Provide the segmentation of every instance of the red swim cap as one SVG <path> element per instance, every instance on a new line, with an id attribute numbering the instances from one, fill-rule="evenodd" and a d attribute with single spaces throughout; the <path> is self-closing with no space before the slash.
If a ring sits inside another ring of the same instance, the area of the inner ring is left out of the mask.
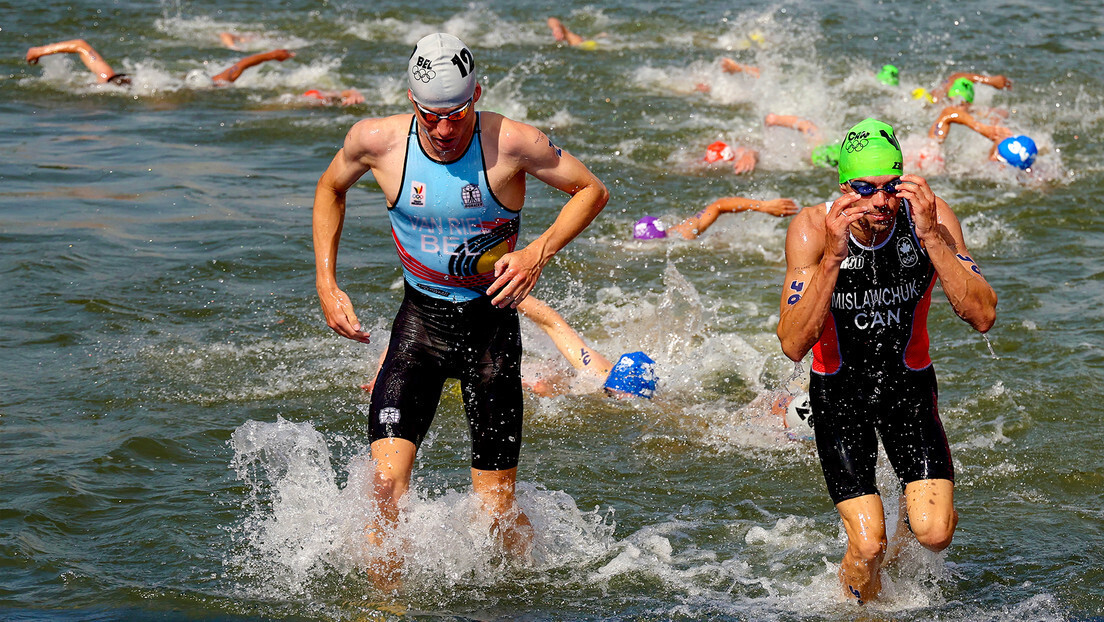
<path id="1" fill-rule="evenodd" d="M 320 100 L 324 100 L 325 96 L 319 91 L 315 89 L 310 89 L 302 94 L 307 97 L 312 97 L 316 98 Z"/>
<path id="2" fill-rule="evenodd" d="M 717 141 L 707 146 L 705 157 L 705 162 L 712 163 L 719 161 L 730 161 L 734 159 L 735 155 L 733 151 L 727 144 L 722 141 Z"/>

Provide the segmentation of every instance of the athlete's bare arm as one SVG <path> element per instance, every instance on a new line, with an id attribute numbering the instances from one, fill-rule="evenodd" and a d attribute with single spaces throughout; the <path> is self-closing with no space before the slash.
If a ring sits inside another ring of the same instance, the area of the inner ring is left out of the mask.
<path id="1" fill-rule="evenodd" d="M 904 175 L 901 179 L 907 183 L 899 186 L 900 197 L 908 200 L 917 236 L 923 244 L 938 274 L 944 292 L 958 316 L 983 334 L 991 328 L 995 321 L 997 297 L 967 250 L 959 221 L 946 202 L 935 196 L 924 178 L 914 175 Z"/>
<path id="2" fill-rule="evenodd" d="M 549 336 L 559 351 L 575 369 L 592 373 L 604 380 L 614 365 L 602 355 L 591 348 L 557 311 L 542 301 L 530 295 L 517 306 L 518 311 L 531 320 Z"/>
<path id="3" fill-rule="evenodd" d="M 99 83 L 107 83 L 111 77 L 116 75 L 112 68 L 94 48 L 83 39 L 73 39 L 29 48 L 26 54 L 26 61 L 31 64 L 36 64 L 42 56 L 60 53 L 70 53 L 77 54 L 85 65 L 95 76 Z"/>
<path id="4" fill-rule="evenodd" d="M 980 131 L 979 129 L 983 124 L 974 117 L 965 107 L 959 106 L 951 106 L 943 109 L 938 117 L 929 130 L 929 138 L 935 139 L 940 143 L 944 142 L 947 137 L 952 124 L 960 124 L 976 131 Z"/>
<path id="5" fill-rule="evenodd" d="M 846 211 L 859 198 L 858 194 L 850 193 L 834 201 L 826 215 L 823 204 L 805 208 L 794 218 L 787 231 L 786 250 L 787 270 L 782 292 L 780 317 L 777 332 L 783 351 L 792 360 L 800 362 L 820 337 L 830 312 L 831 299 L 842 262 L 847 256 L 848 231 L 851 223 L 860 220 L 867 212 L 860 210 Z"/>
<path id="6" fill-rule="evenodd" d="M 755 78 L 759 78 L 760 72 L 758 67 L 739 63 L 728 57 L 722 57 L 720 64 L 723 72 L 728 73 L 745 73 Z"/>
<path id="7" fill-rule="evenodd" d="M 976 84 L 984 84 L 999 89 L 1009 89 L 1012 85 L 1012 81 L 1003 75 L 990 75 L 980 74 L 973 72 L 957 72 L 952 74 L 931 93 L 933 97 L 937 100 L 944 98 L 951 85 L 960 78 L 965 78 Z"/>
<path id="8" fill-rule="evenodd" d="M 274 60 L 281 62 L 290 58 L 294 57 L 294 53 L 284 49 L 277 49 L 266 52 L 251 55 L 244 58 L 235 63 L 225 70 L 216 75 L 211 78 L 212 82 L 217 85 L 223 85 L 232 83 L 238 79 L 246 69 L 253 67 L 262 63 Z"/>
<path id="9" fill-rule="evenodd" d="M 337 254 L 346 208 L 346 193 L 365 173 L 372 172 L 390 204 L 398 194 L 404 150 L 403 145 L 412 115 L 407 114 L 378 119 L 365 119 L 354 125 L 347 135 L 343 147 L 337 153 L 317 183 L 313 209 L 313 235 L 316 265 L 316 285 L 327 325 L 344 337 L 365 343 L 369 342 L 369 334 L 363 330 L 347 294 L 338 287 L 336 275 Z"/>
<path id="10" fill-rule="evenodd" d="M 742 197 L 722 197 L 714 201 L 700 212 L 669 228 L 669 233 L 677 233 L 686 239 L 695 239 L 705 232 L 718 218 L 723 213 L 733 213 L 751 210 L 758 211 L 780 217 L 794 215 L 799 211 L 792 199 L 784 198 L 768 200 L 761 200 Z"/>
<path id="11" fill-rule="evenodd" d="M 485 137 L 490 139 L 485 146 L 489 178 L 496 193 L 502 190 L 500 197 L 506 205 L 519 204 L 524 195 L 524 175 L 529 175 L 571 196 L 552 225 L 526 247 L 504 255 L 495 263 L 495 280 L 487 290 L 496 306 L 515 306 L 526 297 L 535 285 L 543 268 L 553 256 L 590 224 L 608 201 L 609 194 L 604 184 L 577 159 L 553 144 L 544 134 L 532 126 L 490 113 L 481 113 Z"/>
<path id="12" fill-rule="evenodd" d="M 785 127 L 802 132 L 810 141 L 819 142 L 823 142 L 823 138 L 818 127 L 813 122 L 795 115 L 780 115 L 769 112 L 764 119 L 764 125 L 771 126 Z"/>

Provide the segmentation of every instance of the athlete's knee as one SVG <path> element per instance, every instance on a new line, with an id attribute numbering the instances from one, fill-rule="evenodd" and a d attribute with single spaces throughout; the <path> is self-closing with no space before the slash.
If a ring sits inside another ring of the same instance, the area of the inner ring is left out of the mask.
<path id="1" fill-rule="evenodd" d="M 886 550 L 887 542 L 884 535 L 880 538 L 857 538 L 848 542 L 848 549 L 856 561 L 867 563 L 875 563 L 881 560 Z"/>
<path id="2" fill-rule="evenodd" d="M 414 456 L 417 449 L 413 443 L 400 439 L 387 438 L 373 442 L 371 451 L 375 469 L 373 480 L 373 491 L 377 499 L 396 502 L 404 495 L 409 486 Z"/>
<path id="3" fill-rule="evenodd" d="M 377 471 L 373 481 L 373 490 L 377 499 L 397 502 L 405 493 L 408 487 L 408 478 L 402 476 L 391 472 Z"/>
<path id="4" fill-rule="evenodd" d="M 917 541 L 926 548 L 935 552 L 942 551 L 950 545 L 956 528 L 958 519 L 957 512 L 952 509 L 949 513 L 934 515 L 929 514 L 921 519 L 910 518 L 910 524 Z"/>

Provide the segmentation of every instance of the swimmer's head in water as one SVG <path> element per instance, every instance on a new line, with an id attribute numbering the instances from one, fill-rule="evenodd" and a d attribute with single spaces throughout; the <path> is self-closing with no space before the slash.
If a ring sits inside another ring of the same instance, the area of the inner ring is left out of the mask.
<path id="1" fill-rule="evenodd" d="M 951 85 L 947 92 L 948 98 L 960 97 L 967 103 L 973 103 L 975 92 L 973 82 L 965 78 L 958 78 Z"/>
<path id="2" fill-rule="evenodd" d="M 891 86 L 897 86 L 899 83 L 899 72 L 898 68 L 890 64 L 886 64 L 881 69 L 877 75 L 877 79 L 884 84 Z"/>
<path id="3" fill-rule="evenodd" d="M 919 87 L 910 92 L 914 100 L 923 100 L 928 103 L 934 103 L 935 99 L 930 92 L 925 89 L 921 87 Z"/>
<path id="4" fill-rule="evenodd" d="M 900 145 L 894 134 L 892 126 L 872 118 L 867 118 L 849 129 L 839 152 L 839 161 L 838 165 L 839 183 L 843 184 L 853 179 L 887 175 L 901 175 L 903 171 L 903 157 Z"/>
<path id="5" fill-rule="evenodd" d="M 644 353 L 639 351 L 622 355 L 611 370 L 603 388 L 614 392 L 630 394 L 650 399 L 653 395 L 657 384 L 657 378 L 654 370 L 655 362 Z"/>
<path id="6" fill-rule="evenodd" d="M 707 146 L 706 153 L 704 158 L 706 162 L 711 163 L 722 161 L 732 161 L 735 157 L 735 153 L 729 145 L 722 141 L 716 141 Z"/>
<path id="7" fill-rule="evenodd" d="M 825 168 L 834 168 L 838 166 L 841 147 L 841 143 L 833 143 L 819 146 L 812 151 L 810 155 L 811 162 L 815 166 Z"/>
<path id="8" fill-rule="evenodd" d="M 645 216 L 637 221 L 634 225 L 633 230 L 634 238 L 644 240 L 658 239 L 667 237 L 664 223 L 655 217 L 649 216 Z"/>
<path id="9" fill-rule="evenodd" d="M 1031 167 L 1038 152 L 1035 142 L 1029 137 L 1022 135 L 1008 137 L 998 144 L 998 156 L 1001 161 L 1021 169 L 1027 169 Z"/>
<path id="10" fill-rule="evenodd" d="M 409 88 L 415 101 L 426 108 L 454 108 L 462 105 L 472 98 L 476 87 L 476 77 L 474 57 L 468 47 L 458 37 L 445 33 L 434 33 L 419 40 L 409 60 L 407 73 Z"/>

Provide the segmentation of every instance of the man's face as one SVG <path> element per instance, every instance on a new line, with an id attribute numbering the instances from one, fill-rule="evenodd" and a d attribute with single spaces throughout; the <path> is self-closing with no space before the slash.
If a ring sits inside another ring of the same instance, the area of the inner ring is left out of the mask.
<path id="1" fill-rule="evenodd" d="M 884 175 L 858 178 L 840 186 L 842 192 L 855 192 L 860 194 L 860 199 L 853 204 L 868 209 L 869 213 L 853 224 L 866 233 L 876 234 L 889 230 L 895 218 L 901 202 L 895 186 L 900 182 L 900 175 Z"/>
<path id="2" fill-rule="evenodd" d="M 474 131 L 477 116 L 474 110 L 474 105 L 480 93 L 480 88 L 478 84 L 472 98 L 462 105 L 452 108 L 426 108 L 417 103 L 408 90 L 408 97 L 414 107 L 414 112 L 420 132 L 423 133 L 434 153 L 446 159 L 458 156 L 469 144 Z"/>

